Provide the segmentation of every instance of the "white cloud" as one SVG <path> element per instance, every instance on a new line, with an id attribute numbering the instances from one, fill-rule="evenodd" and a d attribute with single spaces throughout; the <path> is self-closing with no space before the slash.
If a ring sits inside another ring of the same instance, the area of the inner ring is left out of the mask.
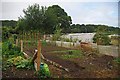
<path id="1" fill-rule="evenodd" d="M 99 3 L 101 4 L 98 4 L 102 6 L 93 6 L 96 8 L 91 7 L 87 8 L 83 8 L 85 9 L 81 11 L 82 8 L 79 8 L 80 11 L 77 13 L 76 12 L 76 16 L 74 16 L 73 22 L 76 23 L 82 23 L 80 24 L 87 23 L 102 24 L 108 24 L 112 26 L 118 26 L 118 17 L 117 19 L 118 15 L 118 9 L 116 6 L 116 8 L 111 5 L 109 5 L 109 3 Z M 106 4 L 108 5 L 101 5 L 102 4 Z M 95 2 L 93 5 L 96 4 Z M 116 5 L 117 6 L 117 2 Z"/>
<path id="2" fill-rule="evenodd" d="M 84 2 L 39 2 L 39 5 L 42 6 L 47 6 L 47 7 L 52 5 L 56 5 L 56 4 L 62 7 L 68 14 L 68 15 L 72 17 L 73 23 L 84 24 L 84 23 L 87 24 L 106 24 L 114 26 L 117 26 L 118 22 L 117 20 L 118 14 L 118 9 L 117 11 L 118 7 L 117 2 L 116 3 L 110 2 L 112 3 L 105 2 L 107 3 L 103 2 L 86 2 L 88 3 Z M 2 19 L 12 19 L 17 20 L 20 15 L 24 15 L 23 14 L 22 10 L 27 8 L 29 4 L 30 5 L 31 5 L 35 3 L 36 2 L 26 2 L 28 3 L 24 2 L 2 2 Z"/>

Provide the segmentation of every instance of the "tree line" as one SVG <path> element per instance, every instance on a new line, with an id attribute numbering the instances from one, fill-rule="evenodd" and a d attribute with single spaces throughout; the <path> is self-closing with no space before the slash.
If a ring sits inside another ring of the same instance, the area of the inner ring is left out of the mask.
<path id="1" fill-rule="evenodd" d="M 98 31 L 96 30 L 100 28 L 100 27 L 104 29 L 104 28 L 106 29 L 106 33 L 115 34 L 117 34 L 119 29 L 120 28 L 106 25 L 85 24 L 87 25 L 83 24 L 72 24 L 72 21 L 71 16 L 69 16 L 65 10 L 59 6 L 57 5 L 53 5 L 48 7 L 40 6 L 38 5 L 40 4 L 33 4 L 35 5 L 28 6 L 28 8 L 23 10 L 23 11 L 25 15 L 24 16 L 20 16 L 18 19 L 18 21 L 8 20 L 2 20 L 2 26 L 9 28 L 10 29 L 6 29 L 8 30 L 12 33 L 17 33 L 23 31 L 27 32 L 28 31 L 39 31 L 40 33 L 47 34 L 53 34 L 56 30 L 57 29 L 61 29 L 61 32 L 64 33 L 92 33 Z M 5 28 L 4 30 L 6 30 Z"/>
<path id="2" fill-rule="evenodd" d="M 63 33 L 93 33 L 98 31 L 96 30 L 100 28 L 100 27 L 104 29 L 106 29 L 106 33 L 111 34 L 118 34 L 119 28 L 120 27 L 115 27 L 106 25 L 102 25 L 88 24 L 84 25 L 86 24 L 73 24 L 69 26 L 67 30 L 66 28 L 65 32 L 64 30 Z M 5 28 L 3 27 L 8 28 L 9 28 L 11 33 L 15 33 L 13 32 L 17 33 L 18 31 L 17 30 L 17 26 L 16 28 L 18 21 L 10 20 L 3 20 L 1 21 L 2 23 L 2 27 Z M 55 32 L 54 30 L 53 32 Z"/>

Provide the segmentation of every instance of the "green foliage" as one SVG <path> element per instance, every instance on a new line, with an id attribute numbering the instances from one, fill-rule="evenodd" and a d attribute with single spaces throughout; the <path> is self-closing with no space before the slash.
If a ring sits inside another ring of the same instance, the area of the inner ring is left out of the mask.
<path id="1" fill-rule="evenodd" d="M 61 33 L 62 29 L 61 30 L 59 26 L 57 26 L 53 36 L 52 40 L 56 40 L 54 41 L 59 40 L 60 40 Z"/>
<path id="2" fill-rule="evenodd" d="M 117 47 L 120 43 L 119 42 L 120 36 L 111 36 L 111 44 L 113 45 L 117 45 Z"/>
<path id="3" fill-rule="evenodd" d="M 109 39 L 107 32 L 106 34 L 107 28 L 106 26 L 101 27 L 100 25 L 96 30 L 97 31 L 95 35 L 94 34 L 93 42 L 94 42 L 101 45 L 109 45 L 111 41 L 110 38 Z"/>
<path id="4" fill-rule="evenodd" d="M 79 40 L 77 38 L 73 39 L 65 38 L 61 38 L 61 41 L 70 42 L 75 42 Z"/>
<path id="5" fill-rule="evenodd" d="M 119 40 L 120 38 L 120 36 L 111 36 L 111 39 Z"/>
<path id="6" fill-rule="evenodd" d="M 22 56 L 24 55 L 20 52 L 20 48 L 15 46 L 16 45 L 14 45 L 9 41 L 5 41 L 7 42 L 3 42 L 2 45 L 2 53 L 3 57 L 12 57 L 20 55 Z"/>
<path id="7" fill-rule="evenodd" d="M 23 30 L 27 31 L 32 30 L 37 30 L 38 32 L 38 29 L 41 33 L 42 32 L 45 30 L 43 26 L 45 25 L 43 25 L 44 21 L 45 17 L 44 18 L 45 15 L 46 7 L 43 7 L 43 6 L 40 8 L 39 4 L 35 4 L 28 7 L 28 8 L 23 10 L 23 11 L 25 15 L 24 17 L 19 17 L 19 20 L 17 26 L 18 24 L 18 30 Z"/>
<path id="8" fill-rule="evenodd" d="M 10 34 L 9 29 L 7 27 L 3 27 L 2 30 L 2 41 L 5 41 L 9 38 Z"/>
<path id="9" fill-rule="evenodd" d="M 110 39 L 107 34 L 98 34 L 96 33 L 93 39 L 93 42 L 101 45 L 109 45 L 111 40 Z"/>
<path id="10" fill-rule="evenodd" d="M 54 6 L 49 6 L 47 10 L 46 11 L 46 19 L 50 21 L 45 21 L 49 23 L 46 23 L 47 26 L 51 25 L 51 27 L 54 27 L 55 30 L 55 26 L 58 24 L 61 24 L 60 27 L 62 30 L 62 32 L 64 32 L 69 28 L 71 23 L 72 23 L 71 17 L 67 15 L 68 14 L 64 11 L 65 10 L 60 7 L 60 6 L 56 5 L 52 5 Z"/>
<path id="11" fill-rule="evenodd" d="M 6 26 L 14 28 L 16 27 L 17 21 L 11 20 L 2 20 L 2 26 Z"/>
<path id="12" fill-rule="evenodd" d="M 15 33 L 13 36 L 14 42 L 17 38 L 17 35 Z"/>
<path id="13" fill-rule="evenodd" d="M 40 66 L 40 70 L 37 72 L 36 73 L 38 76 L 38 78 L 49 78 L 50 77 L 50 73 L 48 65 L 45 63 L 44 64 Z"/>
<path id="14" fill-rule="evenodd" d="M 115 58 L 114 61 L 118 63 L 119 65 L 120 63 L 120 58 Z"/>
<path id="15" fill-rule="evenodd" d="M 47 43 L 44 39 L 42 42 L 42 46 L 46 46 L 47 44 Z"/>
<path id="16" fill-rule="evenodd" d="M 49 8 L 45 7 L 41 6 L 41 7 L 37 4 L 33 4 L 35 5 L 28 6 L 28 8 L 23 10 L 23 11 L 25 15 L 24 17 L 20 16 L 18 21 L 8 20 L 10 21 L 6 20 L 2 20 L 2 27 L 5 26 L 9 30 L 2 31 L 3 33 L 3 37 L 2 35 L 3 40 L 8 38 L 11 32 L 12 33 L 17 33 L 23 31 L 28 31 L 32 30 L 36 31 L 37 30 L 38 32 L 38 29 L 41 33 L 50 34 L 54 32 L 56 28 L 56 25 L 60 23 L 61 24 L 60 28 L 62 29 L 62 33 L 90 33 L 97 32 L 98 26 L 100 29 L 100 27 L 104 29 L 106 29 L 106 31 L 104 32 L 111 34 L 118 34 L 120 29 L 119 27 L 103 25 L 88 24 L 84 25 L 86 24 L 72 24 L 72 20 L 70 16 L 69 17 L 67 13 L 66 13 L 64 9 L 57 5 L 53 5 L 48 7 Z"/>
<path id="17" fill-rule="evenodd" d="M 66 42 L 70 42 L 72 41 L 68 38 L 64 38 L 64 41 Z"/>
<path id="18" fill-rule="evenodd" d="M 24 59 L 23 57 L 19 56 L 15 57 L 14 57 L 7 60 L 7 63 L 10 65 L 15 65 L 17 69 L 18 68 L 22 68 L 31 69 L 33 68 L 33 64 L 31 63 L 31 59 Z"/>
<path id="19" fill-rule="evenodd" d="M 118 32 L 120 28 L 118 27 L 109 26 L 105 25 L 101 25 L 89 24 L 86 25 L 82 24 L 72 24 L 69 29 L 66 30 L 67 33 L 89 33 L 98 32 L 96 31 L 100 30 L 98 31 L 105 30 L 106 33 L 112 34 L 116 34 L 120 33 Z M 98 28 L 99 28 L 99 29 L 98 30 Z"/>
<path id="20" fill-rule="evenodd" d="M 3 70 L 5 70 L 11 66 L 13 66 L 13 65 L 17 67 L 15 68 L 20 68 L 33 69 L 33 64 L 31 62 L 31 58 L 29 59 L 25 59 L 23 58 L 23 54 L 24 53 L 20 52 L 20 48 L 15 46 L 16 45 L 14 45 L 9 41 L 4 42 L 2 44 L 2 48 L 3 62 L 4 63 L 3 66 Z"/>
<path id="21" fill-rule="evenodd" d="M 23 30 L 27 31 L 34 30 L 38 31 L 38 30 L 42 33 L 48 33 L 46 34 L 50 33 L 53 33 L 57 24 L 61 24 L 60 27 L 61 28 L 64 30 L 65 30 L 70 26 L 71 22 L 71 17 L 67 15 L 67 14 L 60 6 L 56 5 L 51 6 L 47 8 L 42 6 L 40 9 L 40 6 L 37 4 L 35 4 L 28 7 L 28 8 L 23 10 L 23 11 L 25 15 L 24 17 L 19 17 L 19 20 L 17 26 L 17 30 Z"/>
<path id="22" fill-rule="evenodd" d="M 8 70 L 6 69 L 10 67 L 14 65 L 11 64 L 8 64 L 7 61 L 8 58 L 2 57 L 2 70 Z"/>
<path id="23" fill-rule="evenodd" d="M 54 51 L 51 53 L 56 53 L 61 54 L 62 52 L 61 58 L 65 59 L 74 58 L 78 58 L 83 56 L 82 52 L 79 50 L 66 50 L 64 51 Z"/>
<path id="24" fill-rule="evenodd" d="M 72 42 L 72 40 L 68 38 L 61 38 L 62 41 L 68 42 Z M 73 42 L 74 42 L 74 41 L 73 40 Z"/>

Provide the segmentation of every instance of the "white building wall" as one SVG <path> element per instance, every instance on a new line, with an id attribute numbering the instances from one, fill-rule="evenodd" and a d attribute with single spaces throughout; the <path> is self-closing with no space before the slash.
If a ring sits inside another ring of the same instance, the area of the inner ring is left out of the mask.
<path id="1" fill-rule="evenodd" d="M 76 33 L 72 34 L 63 35 L 60 37 L 66 38 L 70 38 L 68 39 L 72 38 L 72 40 L 77 39 L 82 41 L 83 42 L 88 42 L 92 43 L 93 42 L 93 38 L 96 33 Z"/>

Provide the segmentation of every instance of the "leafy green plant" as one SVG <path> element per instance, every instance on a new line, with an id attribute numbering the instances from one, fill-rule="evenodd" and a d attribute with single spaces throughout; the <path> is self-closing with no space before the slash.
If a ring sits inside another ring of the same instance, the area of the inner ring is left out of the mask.
<path id="1" fill-rule="evenodd" d="M 15 34 L 13 35 L 14 43 L 17 38 L 17 35 Z"/>
<path id="2" fill-rule="evenodd" d="M 40 70 L 35 73 L 38 75 L 38 78 L 49 78 L 50 77 L 50 73 L 48 65 L 45 63 L 43 64 L 42 65 L 41 63 Z"/>
<path id="3" fill-rule="evenodd" d="M 46 46 L 47 44 L 47 43 L 44 39 L 42 42 L 42 46 Z"/>
<path id="4" fill-rule="evenodd" d="M 7 42 L 3 42 L 2 45 L 2 53 L 3 57 L 11 57 L 18 56 L 22 56 L 24 55 L 20 52 L 20 48 L 15 46 L 16 45 L 14 45 L 9 41 L 5 41 Z"/>
<path id="5" fill-rule="evenodd" d="M 120 63 L 120 58 L 115 58 L 114 61 L 118 63 L 119 65 Z"/>
<path id="6" fill-rule="evenodd" d="M 67 42 L 72 42 L 69 38 L 65 38 L 64 41 Z"/>
<path id="7" fill-rule="evenodd" d="M 11 65 L 11 64 L 16 66 L 16 68 L 21 68 L 32 69 L 33 67 L 32 62 L 31 64 L 31 59 L 24 59 L 23 57 L 19 56 L 18 57 L 14 57 L 10 59 L 7 60 L 7 63 Z"/>
<path id="8" fill-rule="evenodd" d="M 62 30 L 58 24 L 56 27 L 56 29 L 52 38 L 53 41 L 60 40 L 61 32 Z"/>
<path id="9" fill-rule="evenodd" d="M 10 32 L 8 27 L 4 26 L 3 28 L 2 26 L 2 41 L 7 41 L 5 40 L 9 39 L 10 35 Z"/>
<path id="10" fill-rule="evenodd" d="M 110 39 L 107 34 L 99 33 L 101 34 L 97 33 L 97 35 L 96 33 L 93 39 L 93 43 L 94 42 L 101 45 L 109 45 L 111 40 Z"/>

